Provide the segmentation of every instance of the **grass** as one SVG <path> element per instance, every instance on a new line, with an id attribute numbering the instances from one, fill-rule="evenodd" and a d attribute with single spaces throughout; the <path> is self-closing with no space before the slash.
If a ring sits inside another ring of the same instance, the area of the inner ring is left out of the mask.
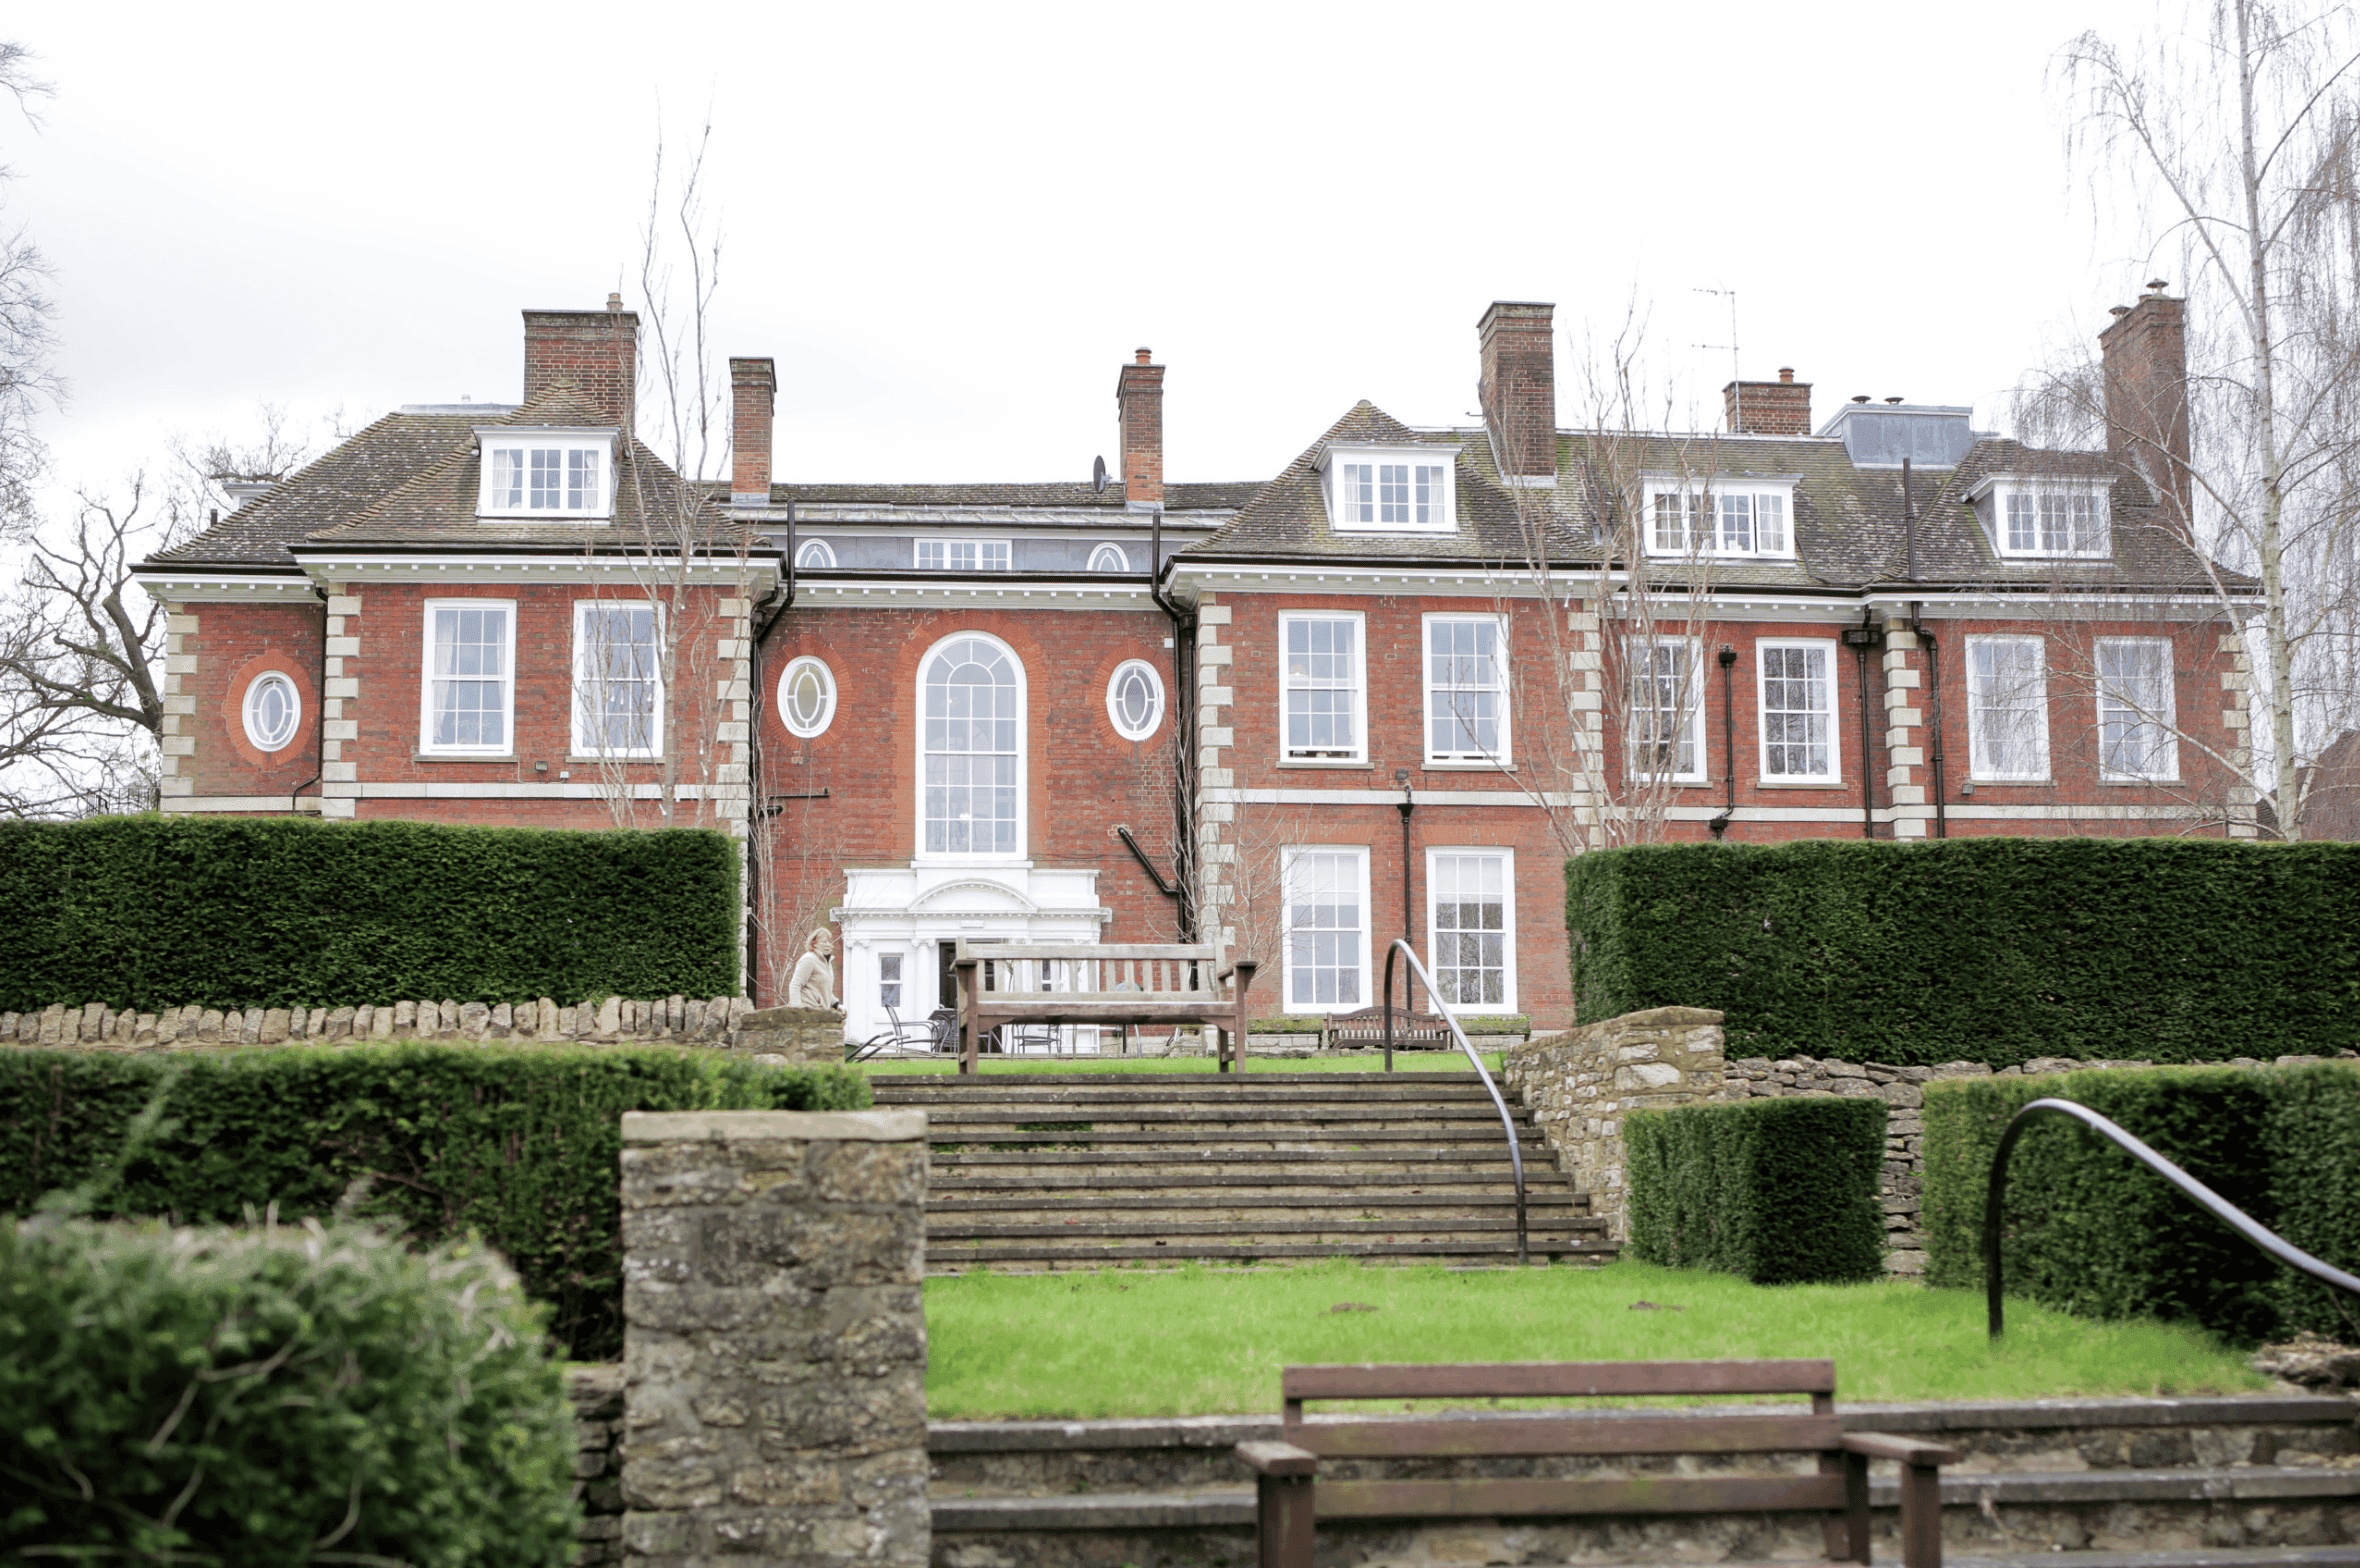
<path id="1" fill-rule="evenodd" d="M 1045 1074 L 1100 1073 L 1137 1074 L 1215 1072 L 1216 1064 L 1212 1057 L 1029 1057 L 1016 1059 L 980 1057 L 979 1066 L 984 1074 Z M 1245 1074 L 1383 1071 L 1384 1059 L 1381 1052 L 1364 1055 L 1346 1055 L 1297 1059 L 1249 1057 Z M 943 1074 L 956 1071 L 956 1063 L 949 1058 L 931 1059 L 873 1060 L 852 1064 L 873 1075 Z M 1454 1050 L 1449 1052 L 1395 1052 L 1396 1072 L 1467 1071 L 1464 1055 Z M 1486 1067 L 1496 1076 L 1502 1071 L 1501 1052 L 1481 1052 Z"/>
<path id="2" fill-rule="evenodd" d="M 1065 1418 L 1277 1412 L 1279 1368 L 1308 1362 L 1686 1359 L 1833 1356 L 1840 1400 L 1909 1400 L 2249 1392 L 2268 1386 L 2242 1359 L 2196 1329 L 2143 1320 L 2102 1324 L 2011 1301 L 2007 1336 L 1996 1349 L 1986 1340 L 1980 1292 L 1931 1290 L 1901 1281 L 1845 1286 L 1754 1287 L 1731 1276 L 1620 1261 L 1600 1268 L 1458 1273 L 1438 1268 L 1369 1268 L 1345 1261 L 1292 1268 L 1010 1276 L 978 1273 L 926 1282 L 929 1414 L 935 1418 Z M 1632 1311 L 1640 1299 L 1683 1310 Z M 1334 1312 L 1345 1301 L 1375 1306 L 1375 1311 Z"/>

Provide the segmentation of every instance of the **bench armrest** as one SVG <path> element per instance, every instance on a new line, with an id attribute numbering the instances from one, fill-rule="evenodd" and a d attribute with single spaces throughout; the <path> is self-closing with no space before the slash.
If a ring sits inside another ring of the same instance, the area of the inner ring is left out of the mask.
<path id="1" fill-rule="evenodd" d="M 1958 1450 L 1927 1442 L 1872 1432 L 1845 1432 L 1839 1441 L 1846 1450 L 1874 1458 L 1890 1459 L 1913 1465 L 1932 1466 L 1958 1463 L 1962 1457 Z"/>
<path id="2" fill-rule="evenodd" d="M 1235 1445 L 1235 1454 L 1258 1474 L 1270 1476 L 1310 1476 L 1316 1473 L 1318 1458 L 1308 1450 L 1285 1442 L 1259 1440 L 1241 1442 Z"/>

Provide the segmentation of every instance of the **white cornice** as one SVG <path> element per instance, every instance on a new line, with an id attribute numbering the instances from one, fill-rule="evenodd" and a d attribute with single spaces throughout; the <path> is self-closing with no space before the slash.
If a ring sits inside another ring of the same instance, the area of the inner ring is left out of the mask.
<path id="1" fill-rule="evenodd" d="M 504 585 L 559 584 L 604 584 L 653 577 L 676 582 L 683 563 L 665 557 L 564 555 L 550 556 L 444 554 L 331 554 L 307 551 L 300 559 L 301 570 L 314 582 L 498 583 Z M 771 585 L 783 578 L 782 563 L 773 555 L 745 558 L 696 559 L 686 563 L 685 582 L 697 586 Z"/>
<path id="2" fill-rule="evenodd" d="M 799 526 L 827 525 L 831 530 L 863 524 L 887 531 L 918 527 L 962 526 L 1002 531 L 1015 527 L 1042 526 L 1066 530 L 1099 529 L 1146 529 L 1150 524 L 1146 514 L 1092 507 L 955 505 L 852 502 L 797 502 L 793 509 Z M 1236 507 L 1164 512 L 1165 528 L 1186 531 L 1210 531 L 1235 514 Z M 784 525 L 790 509 L 785 504 L 745 505 L 732 499 L 731 515 L 739 521 Z"/>
<path id="3" fill-rule="evenodd" d="M 858 579 L 835 577 L 822 581 L 797 574 L 795 609 L 840 608 L 974 609 L 979 608 L 1098 611 L 1114 610 L 1153 611 L 1157 608 L 1144 582 L 1135 580 L 1095 585 L 1072 579 L 1054 583 L 1029 582 L 1019 577 L 986 585 L 969 580 Z"/>
<path id="4" fill-rule="evenodd" d="M 299 573 L 241 573 L 233 571 L 201 571 L 191 568 L 173 567 L 156 569 L 135 568 L 132 575 L 153 600 L 181 603 L 206 602 L 297 602 L 316 605 L 321 599 L 310 579 Z"/>

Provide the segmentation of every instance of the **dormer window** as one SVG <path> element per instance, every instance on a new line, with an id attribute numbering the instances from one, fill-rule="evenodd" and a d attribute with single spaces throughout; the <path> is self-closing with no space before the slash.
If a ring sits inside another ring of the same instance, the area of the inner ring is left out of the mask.
<path id="1" fill-rule="evenodd" d="M 478 510 L 479 517 L 554 520 L 600 520 L 610 515 L 614 430 L 521 430 L 511 427 L 486 427 L 476 431 L 482 451 L 482 476 Z"/>
<path id="2" fill-rule="evenodd" d="M 1335 448 L 1327 454 L 1327 496 L 1331 525 L 1340 532 L 1377 533 L 1412 532 L 1454 532 L 1457 528 L 1454 484 L 1455 448 L 1437 447 Z"/>
<path id="3" fill-rule="evenodd" d="M 1789 523 L 1795 482 L 1792 478 L 1760 478 L 1748 476 L 1714 482 L 1665 478 L 1645 481 L 1643 495 L 1646 554 L 1657 557 L 1690 556 L 1717 558 L 1790 560 L 1795 556 Z"/>
<path id="4" fill-rule="evenodd" d="M 1967 495 L 2002 558 L 2108 558 L 2111 554 L 2110 517 L 2110 480 L 2096 477 L 2063 479 L 2002 475 L 1989 477 Z"/>

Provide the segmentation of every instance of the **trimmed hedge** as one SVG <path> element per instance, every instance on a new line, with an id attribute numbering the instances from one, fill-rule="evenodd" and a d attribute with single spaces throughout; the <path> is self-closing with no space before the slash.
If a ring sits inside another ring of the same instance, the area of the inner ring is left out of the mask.
<path id="1" fill-rule="evenodd" d="M 1942 1081 L 1927 1085 L 1923 1215 L 1931 1284 L 1980 1289 L 1983 1283 L 1982 1222 L 1991 1155 L 2009 1118 L 2033 1098 L 2065 1098 L 2106 1115 L 2293 1244 L 2346 1270 L 2360 1267 L 2360 1072 L 2339 1063 L 2293 1068 L 2168 1068 Z M 2193 1320 L 2233 1341 L 2251 1342 L 2299 1329 L 2348 1338 L 2359 1304 L 2276 1263 L 2100 1136 L 2057 1119 L 2027 1127 L 2011 1157 L 2002 1244 L 2009 1293 L 2093 1318 L 2153 1315 Z"/>
<path id="2" fill-rule="evenodd" d="M 2181 1062 L 2239 1054 L 2327 1053 L 2360 1043 L 2360 845 L 2083 838 L 1974 838 L 1918 845 L 1827 840 L 1782 845 L 1651 845 L 1587 854 L 1567 863 L 1572 988 L 1583 1023 L 1668 1004 L 1721 1010 L 1731 1056 L 1797 1054 L 1920 1066 L 1964 1059 L 2003 1067 L 2041 1056 Z"/>
<path id="3" fill-rule="evenodd" d="M 416 1044 L 344 1050 L 301 1048 L 175 1058 L 29 1050 L 0 1053 L 0 1212 L 29 1213 L 45 1193 L 88 1185 L 96 1215 L 166 1218 L 177 1224 L 233 1223 L 274 1203 L 281 1219 L 332 1215 L 359 1183 L 345 1211 L 386 1223 L 419 1245 L 476 1233 L 513 1263 L 531 1296 L 551 1307 L 551 1332 L 578 1359 L 613 1359 L 621 1350 L 620 1114 L 627 1109 L 863 1109 L 871 1103 L 866 1075 L 843 1068 L 774 1069 L 714 1054 L 651 1050 L 451 1047 Z M 159 1096 L 163 1121 L 152 1136 L 128 1146 L 134 1120 Z"/>
<path id="4" fill-rule="evenodd" d="M 174 1231 L 63 1223 L 0 1230 L 0 1556 L 249 1564 L 339 1561 L 459 1568 L 492 1563 L 559 1568 L 574 1557 L 573 1424 L 555 1363 L 510 1270 L 479 1247 L 417 1255 L 367 1230 L 277 1227 L 251 1231 Z"/>
<path id="5" fill-rule="evenodd" d="M 1762 1099 L 1631 1113 L 1624 1118 L 1631 1250 L 1641 1261 L 1730 1272 L 1759 1285 L 1874 1280 L 1882 1273 L 1885 1234 L 1878 1188 L 1885 1148 L 1886 1103 L 1877 1097 Z"/>
<path id="6" fill-rule="evenodd" d="M 516 1002 L 545 996 L 567 1004 L 610 996 L 737 995 L 740 939 L 737 848 L 724 834 L 704 830 L 586 831 L 461 827 L 416 822 L 324 823 L 304 819 L 142 816 L 63 823 L 0 823 L 0 1012 L 100 1002 L 119 1011 L 191 1005 L 249 1008 L 388 1003 L 423 996 Z"/>
<path id="7" fill-rule="evenodd" d="M 1461 1028 L 1471 1039 L 1491 1035 L 1528 1033 L 1530 1028 L 1530 1015 L 1486 1015 L 1462 1015 L 1458 1020 Z M 1324 1021 L 1319 1015 L 1273 1015 L 1249 1020 L 1249 1032 L 1255 1034 L 1307 1033 L 1318 1034 Z"/>

